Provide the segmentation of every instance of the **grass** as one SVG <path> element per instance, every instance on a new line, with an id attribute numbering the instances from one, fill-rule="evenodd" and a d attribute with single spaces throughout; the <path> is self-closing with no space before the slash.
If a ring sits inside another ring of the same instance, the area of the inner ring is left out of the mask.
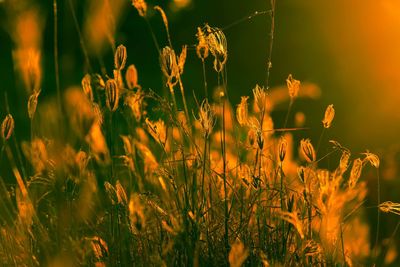
<path id="1" fill-rule="evenodd" d="M 221 29 L 207 25 L 197 28 L 196 56 L 184 45 L 179 55 L 172 47 L 167 17 L 161 7 L 154 8 L 161 15 L 168 38 L 168 45 L 162 49 L 153 33 L 153 39 L 160 56 L 160 70 L 163 74 L 166 95 L 161 96 L 140 83 L 135 65 L 125 66 L 129 49 L 122 45 L 115 47 L 113 71 L 106 74 L 90 73 L 83 76 L 81 89 L 60 90 L 59 85 L 57 37 L 54 39 L 57 92 L 56 100 L 41 103 L 39 88 L 41 72 L 36 53 L 32 52 L 26 69 L 27 89 L 30 95 L 28 105 L 31 133 L 29 141 L 16 140 L 14 133 L 18 128 L 11 114 L 6 115 L 1 125 L 2 147 L 0 156 L 2 168 L 9 170 L 10 177 L 0 179 L 0 260 L 6 266 L 229 266 L 343 266 L 379 264 L 385 253 L 379 249 L 379 225 L 375 243 L 370 245 L 364 205 L 367 192 L 366 182 L 362 180 L 362 170 L 368 164 L 378 169 L 377 176 L 379 180 L 379 157 L 369 152 L 353 157 L 348 149 L 336 141 L 330 140 L 331 149 L 324 154 L 319 153 L 320 144 L 324 141 L 323 136 L 334 122 L 335 111 L 333 105 L 328 106 L 321 123 L 321 136 L 315 150 L 311 139 L 302 139 L 300 143 L 293 141 L 305 130 L 304 126 L 290 127 L 288 120 L 292 105 L 301 96 L 302 84 L 290 74 L 287 80 L 284 101 L 290 100 L 285 121 L 276 123 L 271 118 L 271 107 L 280 100 L 272 97 L 269 81 L 274 30 L 274 0 L 269 11 L 259 13 L 271 17 L 270 43 L 266 87 L 255 86 L 250 97 L 246 95 L 236 107 L 230 102 L 226 64 L 228 57 L 227 41 Z M 183 79 L 186 57 L 198 57 L 202 64 L 204 99 L 191 98 L 185 91 Z M 399 214 L 399 203 L 377 201 L 378 226 L 380 211 Z M 150 7 L 143 1 L 133 1 L 133 6 L 151 28 L 146 15 Z M 206 61 L 211 61 L 218 83 L 213 85 L 206 78 Z M 320 169 L 319 164 L 329 159 L 332 168 Z M 57 1 L 53 1 L 54 17 L 57 22 Z M 275 124 L 285 126 L 276 129 Z"/>

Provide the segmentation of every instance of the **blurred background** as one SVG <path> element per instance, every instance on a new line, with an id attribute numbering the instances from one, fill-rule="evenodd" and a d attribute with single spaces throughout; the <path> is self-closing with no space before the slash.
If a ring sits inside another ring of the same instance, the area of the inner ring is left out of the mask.
<path id="1" fill-rule="evenodd" d="M 290 73 L 304 84 L 311 83 L 318 85 L 322 95 L 317 99 L 299 99 L 295 103 L 287 126 L 293 127 L 295 112 L 302 111 L 306 118 L 305 125 L 311 129 L 299 134 L 298 138 L 309 137 L 317 144 L 322 129 L 321 122 L 327 105 L 334 103 L 336 114 L 332 127 L 325 135 L 325 140 L 334 139 L 352 150 L 354 155 L 369 149 L 382 158 L 383 200 L 398 201 L 399 184 L 398 179 L 400 136 L 400 74 L 400 2 L 396 0 L 342 0 L 330 1 L 308 0 L 277 1 L 270 85 L 271 91 L 285 84 L 285 80 Z M 58 0 L 58 42 L 61 92 L 71 86 L 79 86 L 84 73 L 105 71 L 112 74 L 113 64 L 112 46 L 123 44 L 128 48 L 128 64 L 135 64 L 139 74 L 139 82 L 143 87 L 162 92 L 162 81 L 157 52 L 147 24 L 127 0 Z M 241 96 L 249 95 L 256 84 L 265 85 L 270 26 L 270 16 L 260 15 L 248 20 L 241 20 L 257 11 L 265 11 L 271 9 L 269 0 L 238 1 L 226 0 L 170 0 L 166 1 L 148 1 L 149 5 L 161 5 L 168 15 L 171 36 L 174 47 L 178 52 L 183 44 L 192 45 L 196 43 L 196 27 L 206 24 L 224 29 L 228 43 L 228 89 L 232 103 L 238 104 Z M 19 139 L 28 139 L 28 124 L 25 106 L 21 107 L 21 99 L 25 104 L 30 94 L 25 88 L 23 65 L 37 63 L 41 68 L 40 76 L 41 102 L 56 96 L 54 53 L 54 37 L 53 0 L 0 0 L 0 112 L 2 119 L 6 113 L 4 92 L 7 92 L 11 112 L 19 123 Z M 192 48 L 188 53 L 183 81 L 188 92 L 195 92 L 198 98 L 203 97 L 202 65 Z M 168 44 L 161 17 L 153 11 L 149 15 L 148 20 L 161 47 Z M 273 115 L 277 118 L 275 128 L 283 127 L 281 122 L 287 112 L 288 100 L 275 108 Z M 376 205 L 375 194 L 376 179 L 374 174 L 370 179 L 371 203 Z M 208 76 L 211 81 L 216 79 L 212 67 L 212 62 L 208 61 Z M 382 236 L 390 236 L 395 225 L 387 225 L 388 232 Z"/>

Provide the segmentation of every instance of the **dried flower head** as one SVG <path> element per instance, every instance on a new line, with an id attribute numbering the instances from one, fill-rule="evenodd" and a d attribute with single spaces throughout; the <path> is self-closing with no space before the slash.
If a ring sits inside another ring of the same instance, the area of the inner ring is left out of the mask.
<path id="1" fill-rule="evenodd" d="M 248 105 L 247 101 L 249 97 L 247 96 L 242 96 L 241 98 L 241 102 L 238 106 L 236 110 L 236 117 L 238 121 L 241 126 L 245 126 L 248 125 Z"/>
<path id="2" fill-rule="evenodd" d="M 127 86 L 129 89 L 133 89 L 138 87 L 138 75 L 136 67 L 132 64 L 127 68 L 125 76 L 125 78 Z"/>
<path id="3" fill-rule="evenodd" d="M 196 35 L 198 42 L 198 43 L 196 47 L 196 52 L 198 57 L 203 61 L 208 57 L 209 53 L 209 49 L 208 44 L 206 39 L 205 34 L 201 28 L 199 27 L 198 26 Z"/>
<path id="4" fill-rule="evenodd" d="M 36 111 L 38 101 L 38 97 L 41 91 L 42 90 L 40 90 L 32 93 L 28 100 L 28 106 L 27 104 L 28 110 L 28 115 L 30 119 L 33 119 L 34 115 Z"/>
<path id="5" fill-rule="evenodd" d="M 225 35 L 221 29 L 214 27 L 210 27 L 209 25 L 205 25 L 204 30 L 206 34 L 206 38 L 209 49 L 211 53 L 214 57 L 214 67 L 215 71 L 220 72 L 222 71 L 226 63 L 228 54 L 227 51 L 227 43 Z"/>
<path id="6" fill-rule="evenodd" d="M 147 3 L 143 0 L 132 0 L 132 4 L 137 10 L 140 16 L 144 17 L 146 16 L 147 8 Z"/>
<path id="7" fill-rule="evenodd" d="M 4 141 L 9 139 L 13 133 L 15 125 L 15 124 L 14 120 L 11 114 L 8 114 L 4 119 L 1 126 L 1 134 Z"/>
<path id="8" fill-rule="evenodd" d="M 107 107 L 113 112 L 118 108 L 119 98 L 119 88 L 117 82 L 113 79 L 108 79 L 105 86 L 106 102 Z"/>
<path id="9" fill-rule="evenodd" d="M 256 111 L 257 112 L 261 112 L 265 110 L 266 106 L 267 99 L 267 95 L 263 87 L 261 87 L 257 84 L 253 90 L 254 99 L 255 107 L 257 108 Z"/>
<path id="10" fill-rule="evenodd" d="M 167 79 L 167 83 L 170 88 L 177 84 L 179 76 L 180 71 L 179 68 L 176 55 L 174 50 L 168 46 L 167 46 L 162 49 L 160 59 L 162 72 Z"/>
<path id="11" fill-rule="evenodd" d="M 197 120 L 199 121 L 203 131 L 204 136 L 207 137 L 210 135 L 214 126 L 215 122 L 214 114 L 209 103 L 207 99 L 204 99 L 200 106 L 199 113 L 199 117 Z"/>
<path id="12" fill-rule="evenodd" d="M 380 204 L 379 205 L 379 209 L 384 212 L 387 213 L 392 213 L 398 215 L 400 215 L 400 203 L 396 203 L 389 201 L 387 201 Z"/>
<path id="13" fill-rule="evenodd" d="M 326 109 L 324 119 L 322 121 L 324 128 L 330 128 L 330 127 L 335 115 L 335 110 L 333 106 L 333 104 L 329 105 L 328 106 Z"/>
<path id="14" fill-rule="evenodd" d="M 118 70 L 122 70 L 125 66 L 127 57 L 127 53 L 126 48 L 124 45 L 119 45 L 116 50 L 114 56 L 114 64 L 116 69 Z"/>
<path id="15" fill-rule="evenodd" d="M 286 137 L 281 136 L 280 139 L 280 140 L 278 147 L 278 151 L 279 159 L 282 163 L 283 162 L 287 151 L 287 148 L 288 144 L 285 138 Z"/>
<path id="16" fill-rule="evenodd" d="M 367 152 L 361 154 L 366 156 L 365 157 L 363 160 L 363 162 L 369 162 L 373 167 L 378 168 L 379 168 L 380 162 L 379 157 L 376 155 L 367 151 Z"/>
<path id="17" fill-rule="evenodd" d="M 164 122 L 160 118 L 158 121 L 152 122 L 147 117 L 145 121 L 148 128 L 148 131 L 157 142 L 164 146 L 166 142 L 167 136 L 167 129 Z"/>
<path id="18" fill-rule="evenodd" d="M 91 76 L 88 74 L 86 74 L 83 78 L 81 82 L 82 87 L 83 91 L 90 101 L 93 102 L 93 92 L 91 84 Z"/>
<path id="19" fill-rule="evenodd" d="M 300 143 L 301 149 L 302 152 L 305 157 L 306 160 L 311 163 L 312 161 L 313 163 L 316 159 L 316 154 L 313 146 L 311 143 L 310 139 L 302 139 Z"/>
<path id="20" fill-rule="evenodd" d="M 354 188 L 361 175 L 362 170 L 363 166 L 363 161 L 359 158 L 358 158 L 353 161 L 353 163 L 352 168 L 350 173 L 349 182 L 349 186 L 350 188 Z"/>
<path id="21" fill-rule="evenodd" d="M 293 74 L 289 74 L 288 78 L 286 79 L 287 87 L 289 91 L 289 95 L 292 100 L 298 96 L 298 94 L 300 87 L 300 81 L 293 78 L 292 75 Z"/>

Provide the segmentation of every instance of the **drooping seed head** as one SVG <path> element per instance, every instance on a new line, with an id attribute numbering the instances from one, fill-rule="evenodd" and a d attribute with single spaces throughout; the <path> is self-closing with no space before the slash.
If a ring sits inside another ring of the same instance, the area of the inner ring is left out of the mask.
<path id="1" fill-rule="evenodd" d="M 222 71 L 226 63 L 228 54 L 227 51 L 227 43 L 225 35 L 221 29 L 215 27 L 211 27 L 207 24 L 204 29 L 204 31 L 206 34 L 206 38 L 209 49 L 211 53 L 214 57 L 214 67 L 215 71 L 220 72 Z"/>
<path id="2" fill-rule="evenodd" d="M 300 143 L 302 152 L 305 157 L 306 160 L 311 163 L 312 161 L 313 163 L 316 159 L 316 154 L 313 146 L 311 143 L 310 139 L 302 139 Z"/>
<path id="3" fill-rule="evenodd" d="M 326 108 L 324 119 L 322 121 L 324 128 L 330 128 L 330 127 L 335 115 L 335 110 L 332 104 Z"/>
<path id="4" fill-rule="evenodd" d="M 364 157 L 363 162 L 369 162 L 373 167 L 378 168 L 379 168 L 380 162 L 379 157 L 376 155 L 367 151 L 367 152 L 361 154 L 365 155 L 365 159 Z"/>
<path id="5" fill-rule="evenodd" d="M 147 8 L 147 3 L 143 0 L 132 0 L 132 4 L 138 12 L 140 16 L 144 17 L 146 16 Z"/>
<path id="6" fill-rule="evenodd" d="M 119 99 L 119 88 L 115 80 L 113 79 L 108 79 L 106 83 L 105 88 L 106 100 L 106 104 L 110 111 L 114 112 L 118 107 Z"/>
<path id="7" fill-rule="evenodd" d="M 4 141 L 9 139 L 13 133 L 15 125 L 15 124 L 14 120 L 11 114 L 8 114 L 4 119 L 1 126 L 1 134 Z"/>
<path id="8" fill-rule="evenodd" d="M 116 50 L 114 56 L 114 64 L 116 69 L 118 70 L 122 70 L 125 66 L 127 57 L 127 53 L 126 48 L 124 45 L 119 45 Z"/>

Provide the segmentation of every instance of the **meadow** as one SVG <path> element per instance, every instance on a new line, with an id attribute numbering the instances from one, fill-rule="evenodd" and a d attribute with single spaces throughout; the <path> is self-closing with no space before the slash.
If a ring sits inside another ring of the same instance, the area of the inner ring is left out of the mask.
<path id="1" fill-rule="evenodd" d="M 304 113 L 292 110 L 297 100 L 317 97 L 320 93 L 317 85 L 301 81 L 289 72 L 278 88 L 270 86 L 274 63 L 279 58 L 272 58 L 275 30 L 275 0 L 268 1 L 269 9 L 255 12 L 231 24 L 243 23 L 260 16 L 268 18 L 268 46 L 260 57 L 265 57 L 265 84 L 257 84 L 241 93 L 240 103 L 232 103 L 227 66 L 230 56 L 229 43 L 222 28 L 205 23 L 193 29 L 194 44 L 180 43 L 171 36 L 168 14 L 163 7 L 140 0 L 129 1 L 129 11 L 142 21 L 159 63 L 155 67 L 163 80 L 155 89 L 141 82 L 141 69 L 129 60 L 129 55 L 139 52 L 114 40 L 115 30 L 111 9 L 121 9 L 119 5 L 107 0 L 87 14 L 89 23 L 82 26 L 73 13 L 74 26 L 79 35 L 80 49 L 87 73 L 80 73 L 82 83 L 64 88 L 59 85 L 61 77 L 58 46 L 65 40 L 58 39 L 58 2 L 54 0 L 52 13 L 54 37 L 52 49 L 54 64 L 52 69 L 43 70 L 44 54 L 37 40 L 40 33 L 40 17 L 32 6 L 7 7 L 13 14 L 15 47 L 13 53 L 17 83 L 23 88 L 25 97 L 13 104 L 6 89 L 2 97 L 1 123 L 0 186 L 0 261 L 2 266 L 283 266 L 378 266 L 395 264 L 397 255 L 394 239 L 399 224 L 391 230 L 392 237 L 384 240 L 380 236 L 380 220 L 389 213 L 400 215 L 400 204 L 380 199 L 380 157 L 371 151 L 355 153 L 328 134 L 335 121 L 335 104 L 329 104 L 318 116 L 319 128 L 309 128 Z M 185 86 L 185 64 L 188 59 L 198 61 L 198 91 Z M 54 77 L 53 93 L 41 85 L 45 75 Z M 275 106 L 287 106 L 284 117 L 273 117 Z M 371 188 L 364 177 L 368 173 L 377 187 Z M 99 57 L 103 48 L 101 43 L 113 52 Z M 318 139 L 302 137 L 309 132 L 317 133 Z M 73 1 L 65 1 L 65 5 L 72 5 Z M 97 56 L 89 54 L 95 49 Z"/>

